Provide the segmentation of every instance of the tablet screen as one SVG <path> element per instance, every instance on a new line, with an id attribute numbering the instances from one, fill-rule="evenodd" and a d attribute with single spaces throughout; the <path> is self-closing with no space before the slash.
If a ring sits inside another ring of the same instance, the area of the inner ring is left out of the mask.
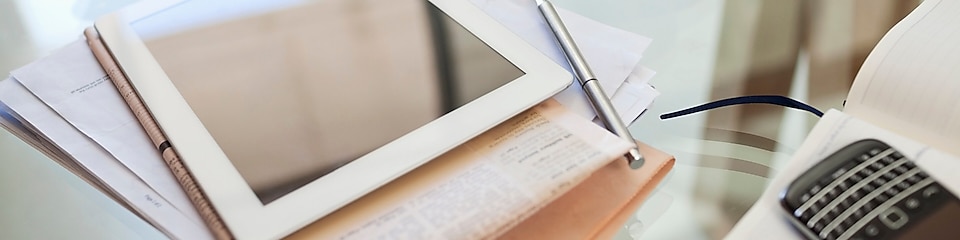
<path id="1" fill-rule="evenodd" d="M 267 204 L 468 102 L 525 74 L 428 2 L 415 0 L 381 1 L 335 0 L 303 1 L 238 1 L 194 0 L 185 2 L 134 22 L 132 26 L 212 136 L 263 204 Z"/>

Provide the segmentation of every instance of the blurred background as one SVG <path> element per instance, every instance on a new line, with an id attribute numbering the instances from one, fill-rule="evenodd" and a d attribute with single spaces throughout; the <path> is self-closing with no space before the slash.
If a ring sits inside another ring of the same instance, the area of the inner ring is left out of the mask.
<path id="1" fill-rule="evenodd" d="M 636 137 L 677 157 L 677 166 L 617 238 L 682 239 L 721 239 L 761 194 L 769 177 L 774 176 L 816 121 L 812 115 L 772 106 L 756 105 L 730 107 L 668 121 L 658 120 L 658 114 L 734 96 L 772 94 L 790 96 L 823 110 L 842 107 L 843 100 L 861 64 L 882 35 L 921 1 L 914 0 L 858 0 L 840 1 L 818 0 L 687 0 L 669 1 L 647 0 L 555 0 L 557 5 L 607 24 L 655 39 L 640 63 L 659 72 L 652 82 L 662 94 L 644 116 L 630 127 Z M 0 209 L 0 239 L 63 238 L 80 235 L 92 238 L 151 238 L 159 236 L 143 223 L 72 175 L 4 131 L 0 130 Z M 0 0 L 0 72 L 7 72 L 48 54 L 63 45 L 79 38 L 83 30 L 98 16 L 137 0 Z M 468 44 L 443 45 L 471 50 L 482 46 Z M 52 226 L 57 231 L 37 231 L 39 226 Z M 478 67 L 456 67 L 460 71 L 478 71 Z"/>

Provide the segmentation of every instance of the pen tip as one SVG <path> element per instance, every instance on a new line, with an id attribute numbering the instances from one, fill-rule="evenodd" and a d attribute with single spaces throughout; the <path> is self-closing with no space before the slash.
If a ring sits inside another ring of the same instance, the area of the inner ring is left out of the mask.
<path id="1" fill-rule="evenodd" d="M 632 169 L 637 169 L 643 166 L 643 165 L 645 161 L 644 157 L 642 156 L 638 149 L 634 148 L 629 151 L 628 152 L 625 156 L 627 158 L 628 164 Z"/>
<path id="2" fill-rule="evenodd" d="M 544 0 L 536 0 L 536 4 L 539 6 L 543 4 L 544 2 Z"/>

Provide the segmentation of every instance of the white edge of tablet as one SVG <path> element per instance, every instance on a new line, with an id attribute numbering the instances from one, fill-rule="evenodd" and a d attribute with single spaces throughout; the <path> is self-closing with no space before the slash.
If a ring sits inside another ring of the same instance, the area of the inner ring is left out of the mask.
<path id="1" fill-rule="evenodd" d="M 184 0 L 142 1 L 121 11 L 103 17 L 95 22 L 95 27 L 121 67 L 217 211 L 235 237 L 242 239 L 271 239 L 283 237 L 323 217 L 432 159 L 564 89 L 574 81 L 570 74 L 487 15 L 467 0 L 429 0 L 527 74 L 416 130 L 265 206 L 260 201 L 192 111 L 141 40 L 133 32 L 127 23 Z"/>

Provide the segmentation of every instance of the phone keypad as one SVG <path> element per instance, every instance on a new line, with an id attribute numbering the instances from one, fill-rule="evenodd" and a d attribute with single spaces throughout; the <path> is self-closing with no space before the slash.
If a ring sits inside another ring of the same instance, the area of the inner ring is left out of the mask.
<path id="1" fill-rule="evenodd" d="M 892 148 L 875 148 L 867 151 L 828 174 L 811 186 L 808 191 L 799 198 L 801 204 L 794 212 L 795 216 L 822 239 L 841 239 L 876 238 L 909 224 L 911 212 L 915 212 L 923 208 L 923 200 L 937 195 L 940 190 L 934 181 L 909 160 Z"/>

